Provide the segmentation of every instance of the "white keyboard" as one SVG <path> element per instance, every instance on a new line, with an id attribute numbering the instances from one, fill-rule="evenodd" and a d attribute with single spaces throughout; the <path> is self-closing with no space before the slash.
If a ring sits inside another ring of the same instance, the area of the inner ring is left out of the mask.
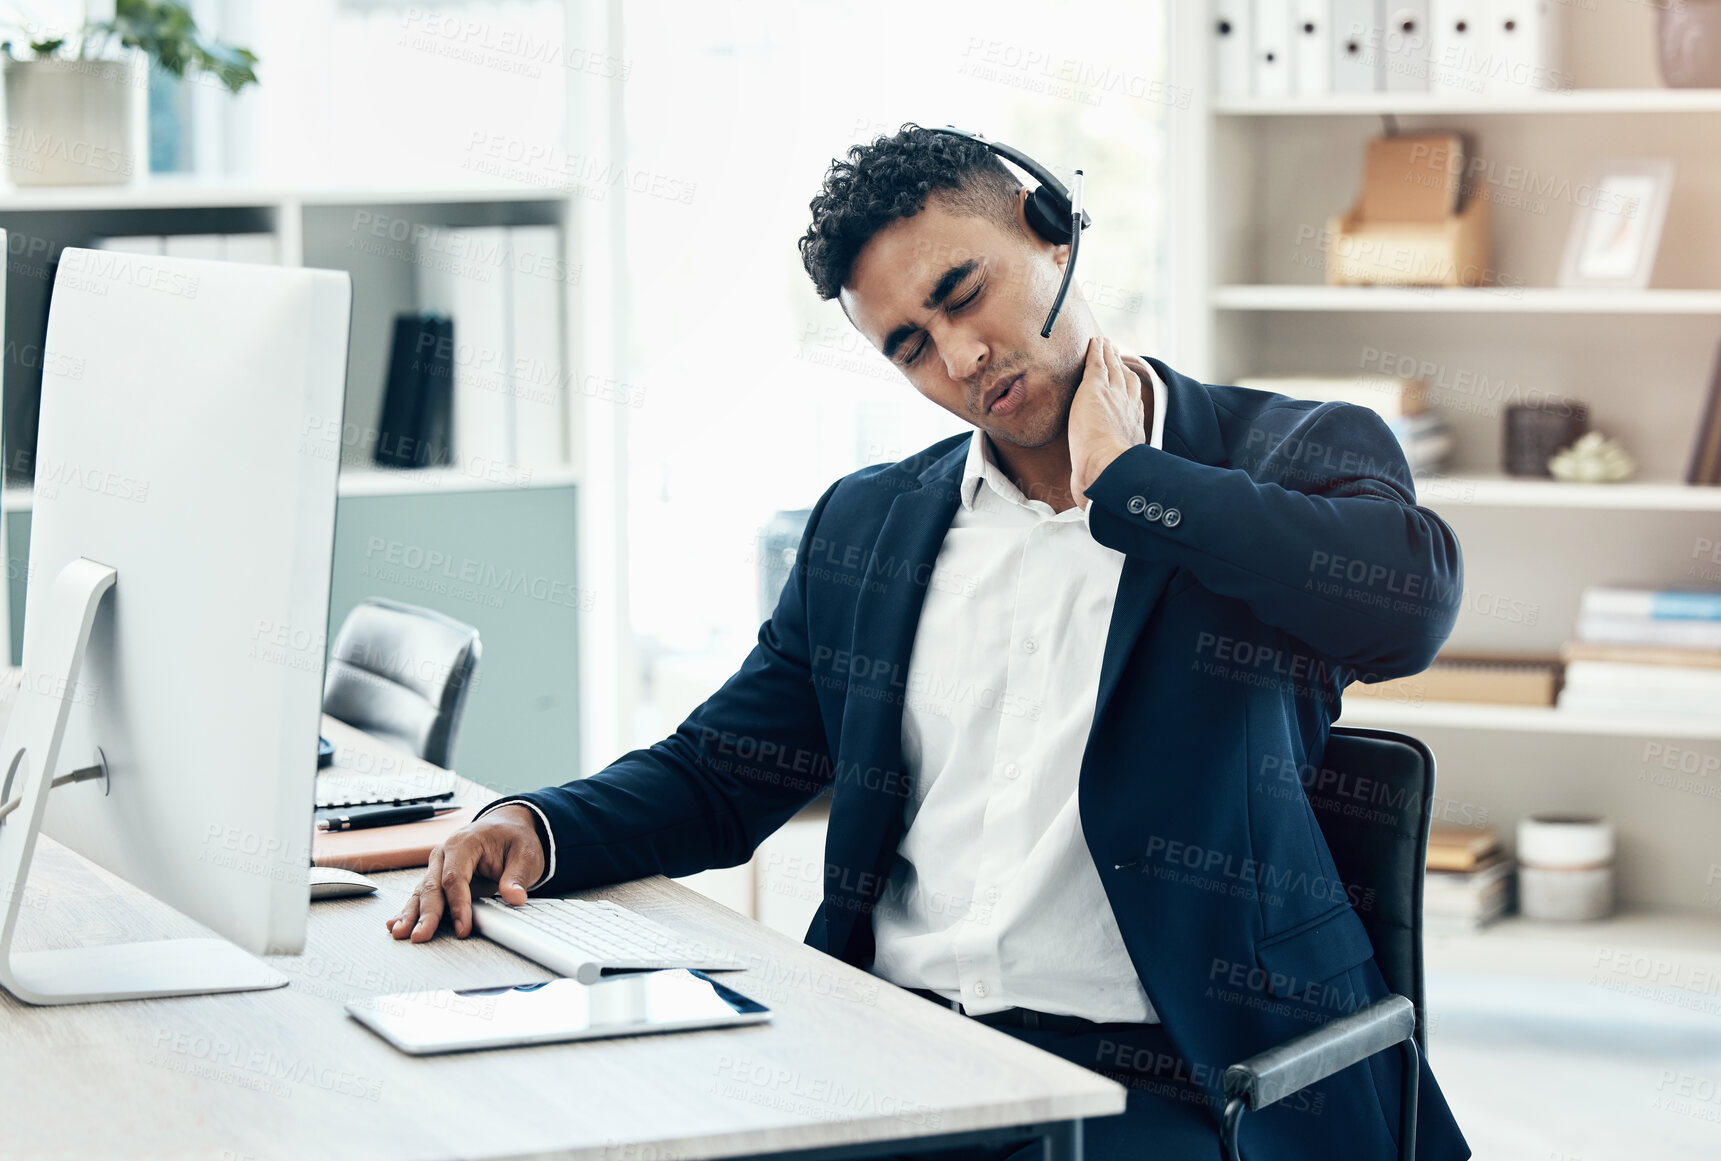
<path id="1" fill-rule="evenodd" d="M 475 928 L 487 938 L 563 975 L 588 984 L 597 982 L 606 972 L 679 968 L 706 970 L 736 970 L 746 966 L 737 956 L 684 937 L 645 917 L 610 902 L 560 899 L 531 900 L 517 908 L 491 897 L 475 900 L 473 915 Z"/>

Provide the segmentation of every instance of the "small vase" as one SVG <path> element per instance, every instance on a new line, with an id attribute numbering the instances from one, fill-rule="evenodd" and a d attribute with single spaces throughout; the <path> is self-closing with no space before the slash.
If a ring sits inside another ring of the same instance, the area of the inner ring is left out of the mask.
<path id="1" fill-rule="evenodd" d="M 1721 87 L 1721 3 L 1714 0 L 1672 0 L 1658 12 L 1659 67 L 1665 84 L 1671 87 Z"/>
<path id="2" fill-rule="evenodd" d="M 5 153 L 7 176 L 17 186 L 111 185 L 129 183 L 136 173 L 139 152 L 134 131 L 136 103 L 142 100 L 147 77 L 136 58 L 124 60 L 6 60 L 4 77 L 7 114 Z"/>

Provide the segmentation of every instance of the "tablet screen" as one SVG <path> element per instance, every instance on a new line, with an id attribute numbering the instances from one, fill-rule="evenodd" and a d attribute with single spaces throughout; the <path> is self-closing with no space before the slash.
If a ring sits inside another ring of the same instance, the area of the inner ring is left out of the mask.
<path id="1" fill-rule="evenodd" d="M 589 985 L 565 978 L 511 987 L 405 993 L 349 1001 L 347 1011 L 404 1052 L 421 1054 L 757 1023 L 770 1019 L 770 1010 L 700 972 L 682 968 L 613 976 Z"/>

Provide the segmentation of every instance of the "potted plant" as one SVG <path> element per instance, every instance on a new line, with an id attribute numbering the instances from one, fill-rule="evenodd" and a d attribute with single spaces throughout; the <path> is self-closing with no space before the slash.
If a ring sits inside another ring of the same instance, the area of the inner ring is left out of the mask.
<path id="1" fill-rule="evenodd" d="M 133 130 L 139 101 L 146 100 L 149 68 L 158 68 L 177 78 L 195 72 L 213 78 L 235 94 L 257 80 L 254 68 L 258 58 L 248 50 L 213 40 L 201 33 L 186 5 L 170 0 L 115 0 L 112 19 L 89 20 L 67 35 L 1 40 L 7 113 L 5 148 L 7 174 L 16 186 L 122 184 L 134 177 L 139 163 Z"/>

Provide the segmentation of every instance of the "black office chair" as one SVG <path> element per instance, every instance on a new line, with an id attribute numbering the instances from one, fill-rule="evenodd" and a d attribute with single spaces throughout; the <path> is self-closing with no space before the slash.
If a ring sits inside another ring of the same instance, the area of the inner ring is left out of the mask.
<path id="1" fill-rule="evenodd" d="M 482 650 L 477 629 L 431 610 L 381 598 L 370 598 L 360 603 L 348 615 L 337 635 L 327 668 L 323 711 L 336 719 L 389 741 L 440 767 L 451 768 L 463 706 Z"/>
<path id="2" fill-rule="evenodd" d="M 1422 917 L 1424 877 L 1435 771 L 1434 755 L 1417 739 L 1390 731 L 1337 727 L 1331 730 L 1321 767 L 1346 777 L 1314 779 L 1305 789 L 1342 881 L 1374 888 L 1373 907 L 1359 913 L 1372 944 L 1376 961 L 1392 995 L 1228 1068 L 1222 1078 L 1228 1102 L 1222 1121 L 1222 1147 L 1227 1161 L 1239 1158 L 1237 1141 L 1244 1112 L 1261 1109 L 1382 1051 L 1399 1046 L 1405 1065 L 1400 1141 L 1401 1161 L 1414 1161 L 1420 1051 L 1424 1050 L 1425 1008 Z M 1364 776 L 1387 788 L 1383 804 L 1370 800 L 1369 818 L 1357 818 L 1337 791 Z"/>

